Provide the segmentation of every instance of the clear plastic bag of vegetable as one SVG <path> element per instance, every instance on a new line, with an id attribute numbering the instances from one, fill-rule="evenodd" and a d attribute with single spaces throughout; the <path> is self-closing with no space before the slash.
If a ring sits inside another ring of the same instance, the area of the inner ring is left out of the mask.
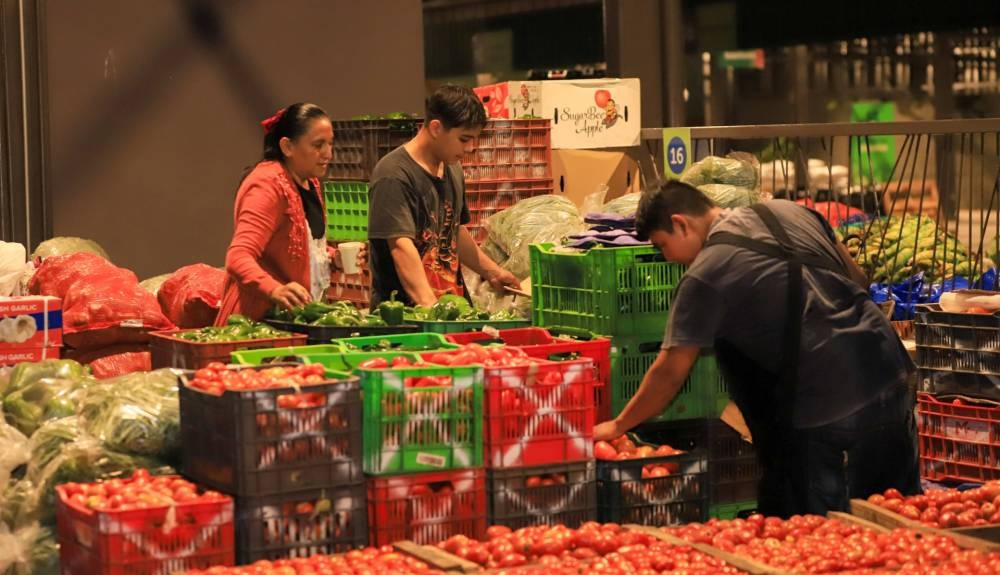
<path id="1" fill-rule="evenodd" d="M 31 452 L 28 438 L 15 428 L 2 420 L 0 420 L 0 457 L 0 485 L 6 485 L 15 469 L 27 464 L 31 458 Z"/>
<path id="2" fill-rule="evenodd" d="M 89 437 L 89 433 L 85 430 L 83 418 L 77 416 L 73 416 L 49 421 L 39 427 L 29 440 L 28 445 L 30 451 L 29 476 L 34 471 L 44 467 L 59 455 L 63 446 L 85 437 Z"/>
<path id="3" fill-rule="evenodd" d="M 566 198 L 550 194 L 526 199 L 519 202 L 512 207 L 491 216 L 486 221 L 490 239 L 509 256 L 503 267 L 520 279 L 530 276 L 530 266 L 528 246 L 533 243 L 552 242 L 560 242 L 565 236 L 585 230 L 586 226 L 575 204 Z"/>
<path id="4" fill-rule="evenodd" d="M 179 410 L 177 380 L 176 374 L 167 368 L 150 372 L 138 372 L 106 380 L 90 387 L 81 402 L 81 411 L 87 431 L 100 440 L 110 449 L 130 454 L 156 456 L 162 459 L 172 460 L 179 454 Z"/>
<path id="5" fill-rule="evenodd" d="M 706 184 L 698 186 L 698 189 L 711 199 L 718 207 L 731 208 L 747 206 L 761 202 L 762 198 L 758 191 L 743 187 L 724 184 Z"/>
<path id="6" fill-rule="evenodd" d="M 107 253 L 96 241 L 78 237 L 54 237 L 39 244 L 31 256 L 32 259 L 40 258 L 44 259 L 51 256 L 64 255 L 82 252 L 96 254 L 110 261 L 110 257 Z"/>
<path id="7" fill-rule="evenodd" d="M 4 414 L 8 422 L 26 435 L 31 436 L 44 422 L 70 416 L 76 413 L 78 401 L 84 391 L 94 380 L 88 377 L 48 376 L 43 368 L 31 372 L 31 376 L 22 378 L 11 384 L 3 403 Z M 75 371 L 72 366 L 67 365 L 54 371 L 62 373 Z"/>
<path id="8" fill-rule="evenodd" d="M 479 310 L 484 310 L 492 315 L 505 311 L 509 312 L 516 318 L 531 318 L 531 299 L 511 294 L 499 294 L 493 290 L 491 285 L 470 269 L 463 266 L 462 271 L 466 289 L 472 301 L 474 307 Z M 522 283 L 522 289 L 525 283 L 530 283 L 530 279 Z M 530 291 L 530 284 L 526 291 Z"/>
<path id="9" fill-rule="evenodd" d="M 58 548 L 53 533 L 36 522 L 12 531 L 4 526 L 0 525 L 0 574 L 7 575 L 46 575 L 58 573 Z"/>
<path id="10" fill-rule="evenodd" d="M 723 184 L 750 189 L 756 189 L 759 184 L 759 169 L 755 159 L 747 154 L 731 154 L 727 157 L 709 156 L 689 166 L 682 176 L 681 181 L 697 187 L 708 184 Z"/>
<path id="11" fill-rule="evenodd" d="M 599 211 L 601 213 L 610 213 L 625 216 L 630 216 L 636 213 L 639 201 L 642 195 L 641 193 L 629 193 L 612 200 L 603 205 Z"/>
<path id="12" fill-rule="evenodd" d="M 32 481 L 25 479 L 19 480 L 10 480 L 5 486 L 3 491 L 0 495 L 0 523 L 12 530 L 26 526 L 38 520 L 38 508 L 37 503 L 38 491 Z"/>
<path id="13" fill-rule="evenodd" d="M 89 375 L 89 371 L 81 364 L 72 360 L 45 360 L 40 362 L 17 364 L 10 373 L 8 386 L 6 390 L 8 394 L 30 384 L 38 379 L 46 377 L 55 378 L 84 379 Z"/>

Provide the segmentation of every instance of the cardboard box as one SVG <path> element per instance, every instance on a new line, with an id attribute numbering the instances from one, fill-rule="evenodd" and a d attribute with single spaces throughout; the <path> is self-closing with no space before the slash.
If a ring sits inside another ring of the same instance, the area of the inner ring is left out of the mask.
<path id="1" fill-rule="evenodd" d="M 0 347 L 0 365 L 6 366 L 26 362 L 37 362 L 49 359 L 60 359 L 60 347 L 48 346 L 50 347 L 19 347 L 13 346 L 9 347 L 5 345 Z"/>
<path id="2" fill-rule="evenodd" d="M 48 296 L 23 296 L 21 297 L 0 297 L 0 350 L 5 351 L 9 348 L 37 348 L 58 347 L 62 345 L 63 339 L 61 299 Z"/>
<path id="3" fill-rule="evenodd" d="M 641 120 L 640 89 L 639 78 L 621 79 L 531 81 L 512 81 L 474 88 L 483 101 L 490 117 L 512 119 L 528 117 L 547 118 L 552 121 L 552 149 L 587 149 L 637 146 L 640 142 Z"/>
<path id="4" fill-rule="evenodd" d="M 580 150 L 552 150 L 552 164 L 554 183 L 553 193 L 566 197 L 582 208 L 587 196 L 594 193 L 603 185 L 608 185 L 608 190 L 602 201 L 606 202 L 626 194 L 640 191 L 640 177 L 639 166 L 635 160 L 623 152 Z"/>

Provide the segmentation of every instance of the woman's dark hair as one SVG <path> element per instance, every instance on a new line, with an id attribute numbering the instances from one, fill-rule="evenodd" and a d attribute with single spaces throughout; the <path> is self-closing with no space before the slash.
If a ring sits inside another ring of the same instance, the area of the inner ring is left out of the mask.
<path id="1" fill-rule="evenodd" d="M 425 117 L 427 124 L 432 120 L 438 120 L 447 129 L 452 129 L 456 127 L 476 129 L 484 127 L 488 121 L 484 105 L 478 96 L 469 88 L 462 86 L 450 84 L 446 84 L 439 87 L 425 102 Z"/>
<path id="2" fill-rule="evenodd" d="M 291 105 L 285 108 L 279 119 L 266 131 L 263 144 L 263 160 L 283 161 L 284 156 L 280 146 L 281 139 L 286 137 L 293 141 L 306 132 L 311 121 L 315 119 L 328 117 L 325 111 L 315 104 L 300 102 Z"/>
<path id="3" fill-rule="evenodd" d="M 659 230 L 669 233 L 673 233 L 673 223 L 671 217 L 676 214 L 681 214 L 689 216 L 701 216 L 709 212 L 715 206 L 710 198 L 693 186 L 674 180 L 660 183 L 642 193 L 636 213 L 636 232 L 640 240 L 647 240 L 650 234 Z"/>

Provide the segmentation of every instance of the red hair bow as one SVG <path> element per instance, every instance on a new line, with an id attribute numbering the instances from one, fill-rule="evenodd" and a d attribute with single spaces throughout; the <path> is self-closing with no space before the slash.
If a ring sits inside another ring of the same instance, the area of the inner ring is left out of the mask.
<path id="1" fill-rule="evenodd" d="M 286 109 L 282 108 L 283 109 L 278 110 L 275 114 L 261 122 L 261 126 L 262 126 L 265 134 L 269 134 L 273 131 L 274 127 L 280 120 L 283 116 Z"/>

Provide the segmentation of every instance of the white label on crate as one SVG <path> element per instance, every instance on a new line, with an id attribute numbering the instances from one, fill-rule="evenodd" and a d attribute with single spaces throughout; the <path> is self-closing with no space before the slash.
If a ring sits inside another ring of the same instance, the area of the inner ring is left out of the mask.
<path id="1" fill-rule="evenodd" d="M 488 335 L 493 338 L 500 338 L 500 331 L 493 327 L 485 324 L 482 328 L 482 332 Z"/>
<path id="2" fill-rule="evenodd" d="M 950 439 L 958 439 L 968 441 L 986 443 L 990 443 L 990 434 L 989 423 L 985 421 L 972 421 L 964 419 L 944 418 L 944 429 L 946 437 Z"/>
<path id="3" fill-rule="evenodd" d="M 416 457 L 416 463 L 440 468 L 444 468 L 447 462 L 445 457 L 427 453 L 418 453 Z"/>

